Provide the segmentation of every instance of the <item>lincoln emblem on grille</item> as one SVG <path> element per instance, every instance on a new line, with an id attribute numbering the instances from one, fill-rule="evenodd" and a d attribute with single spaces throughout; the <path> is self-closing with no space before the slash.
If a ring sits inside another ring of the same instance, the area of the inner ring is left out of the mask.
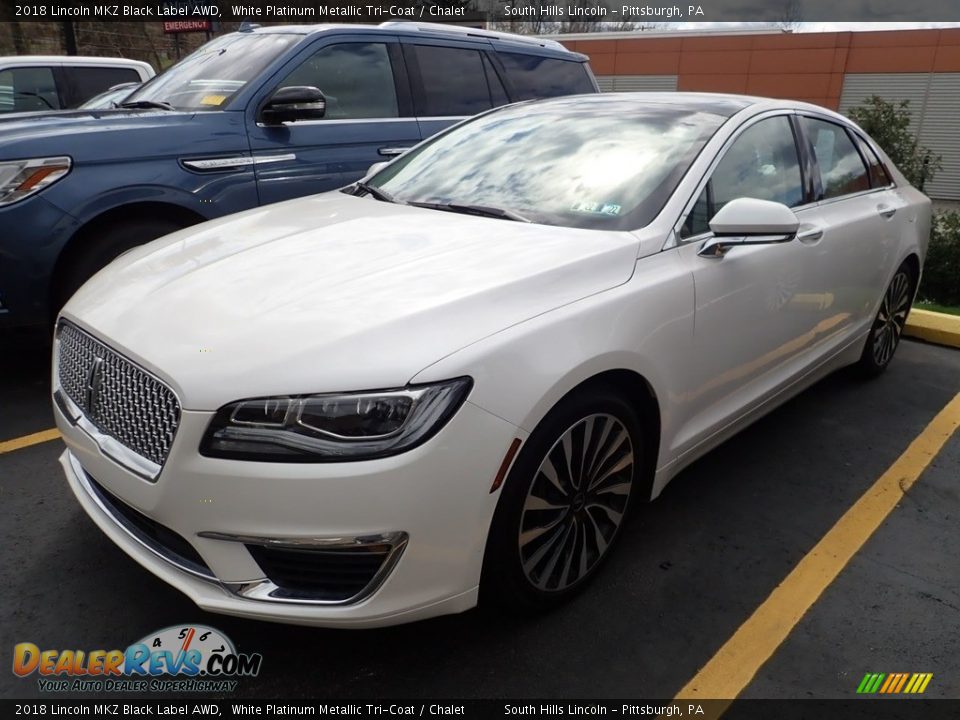
<path id="1" fill-rule="evenodd" d="M 86 383 L 86 402 L 87 412 L 93 414 L 94 405 L 102 382 L 102 372 L 103 358 L 98 356 L 92 364 L 88 373 Z"/>

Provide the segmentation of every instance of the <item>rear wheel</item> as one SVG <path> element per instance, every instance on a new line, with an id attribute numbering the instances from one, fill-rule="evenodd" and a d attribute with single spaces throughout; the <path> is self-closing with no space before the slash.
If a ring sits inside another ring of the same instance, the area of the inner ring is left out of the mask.
<path id="1" fill-rule="evenodd" d="M 601 388 L 568 397 L 544 419 L 526 443 L 507 480 L 490 530 L 481 589 L 483 602 L 490 600 L 513 609 L 530 610 L 553 606 L 581 588 L 599 569 L 621 532 L 641 470 L 641 428 L 635 410 L 611 389 Z"/>
<path id="2" fill-rule="evenodd" d="M 883 372 L 891 361 L 899 344 L 912 303 L 916 281 L 913 269 L 905 262 L 896 272 L 885 293 L 864 347 L 859 364 L 862 371 L 869 376 L 876 376 Z"/>

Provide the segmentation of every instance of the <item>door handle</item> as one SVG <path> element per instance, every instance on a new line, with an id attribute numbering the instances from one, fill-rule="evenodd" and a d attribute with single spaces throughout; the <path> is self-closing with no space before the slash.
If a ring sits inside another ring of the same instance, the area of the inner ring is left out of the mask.
<path id="1" fill-rule="evenodd" d="M 823 229 L 815 226 L 811 226 L 797 233 L 796 238 L 800 242 L 808 244 L 813 244 L 819 241 L 823 236 Z"/>
<path id="2" fill-rule="evenodd" d="M 386 157 L 395 157 L 400 155 L 408 150 L 410 148 L 388 147 L 383 147 L 378 150 L 379 155 Z"/>
<path id="3" fill-rule="evenodd" d="M 894 216 L 897 211 L 896 207 L 889 206 L 885 204 L 881 204 L 877 206 L 877 211 L 880 216 L 888 219 Z"/>

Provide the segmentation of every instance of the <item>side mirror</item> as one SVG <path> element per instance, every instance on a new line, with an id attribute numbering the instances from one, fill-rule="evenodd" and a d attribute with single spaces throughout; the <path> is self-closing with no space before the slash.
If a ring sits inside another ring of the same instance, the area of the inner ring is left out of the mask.
<path id="1" fill-rule="evenodd" d="M 383 161 L 372 164 L 369 168 L 366 173 L 365 177 L 370 177 L 377 173 L 389 164 L 390 161 Z"/>
<path id="2" fill-rule="evenodd" d="M 292 122 L 303 120 L 319 119 L 324 117 L 326 108 L 326 100 L 323 94 L 318 88 L 311 86 L 290 86 L 281 88 L 274 92 L 262 109 L 260 114 L 261 120 L 265 125 L 280 125 L 286 122 Z"/>
<path id="3" fill-rule="evenodd" d="M 742 245 L 771 244 L 787 242 L 795 237 L 800 224 L 798 218 L 791 209 L 780 203 L 750 198 L 738 198 L 729 202 L 708 222 L 713 235 L 704 243 L 698 254 L 705 257 L 723 257 L 732 247 Z"/>

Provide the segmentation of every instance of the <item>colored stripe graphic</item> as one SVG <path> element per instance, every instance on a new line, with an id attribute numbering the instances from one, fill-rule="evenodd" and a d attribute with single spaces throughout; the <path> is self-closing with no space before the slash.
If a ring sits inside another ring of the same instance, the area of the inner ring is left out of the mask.
<path id="1" fill-rule="evenodd" d="M 866 673 L 855 691 L 859 694 L 914 694 L 921 694 L 925 691 L 933 676 L 932 673 Z"/>

